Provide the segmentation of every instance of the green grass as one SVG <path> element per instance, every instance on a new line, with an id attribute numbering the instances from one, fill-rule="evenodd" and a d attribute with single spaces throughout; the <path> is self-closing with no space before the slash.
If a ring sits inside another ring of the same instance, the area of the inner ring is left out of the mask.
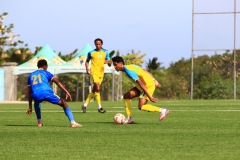
<path id="1" fill-rule="evenodd" d="M 125 113 L 123 102 L 102 102 L 102 106 L 108 111 L 104 114 L 97 113 L 96 102 L 91 103 L 87 109 L 87 113 L 83 114 L 80 107 L 82 103 L 69 103 L 75 117 L 75 120 L 83 125 L 83 128 L 71 128 L 67 118 L 60 107 L 47 103 L 42 103 L 42 109 L 43 127 L 37 127 L 35 112 L 29 118 L 24 114 L 28 107 L 27 104 L 0 104 L 0 159 L 8 160 L 21 159 L 28 160 L 33 159 L 44 160 L 48 159 L 55 160 L 67 160 L 80 159 L 84 160 L 103 159 L 137 159 L 147 159 L 152 160 L 159 159 L 163 160 L 167 159 L 172 160 L 204 160 L 215 159 L 220 160 L 239 159 L 240 151 L 240 101 L 228 100 L 213 100 L 209 101 L 203 100 L 195 100 L 191 101 L 160 101 L 155 105 L 170 108 L 171 112 L 163 122 L 158 122 L 159 113 L 143 112 L 134 107 L 133 112 L 134 119 L 137 124 L 129 125 L 117 125 L 113 123 L 113 117 L 115 113 Z M 135 100 L 133 107 L 137 104 Z"/>

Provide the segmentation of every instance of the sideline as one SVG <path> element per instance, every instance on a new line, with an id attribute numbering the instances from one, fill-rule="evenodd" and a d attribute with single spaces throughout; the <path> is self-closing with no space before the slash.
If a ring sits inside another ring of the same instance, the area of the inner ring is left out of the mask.
<path id="1" fill-rule="evenodd" d="M 29 102 L 27 101 L 0 101 L 0 104 L 27 104 Z"/>

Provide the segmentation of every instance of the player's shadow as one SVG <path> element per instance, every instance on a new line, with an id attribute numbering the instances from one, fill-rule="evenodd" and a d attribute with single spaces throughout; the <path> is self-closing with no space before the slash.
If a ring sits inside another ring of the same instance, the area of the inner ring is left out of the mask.
<path id="1" fill-rule="evenodd" d="M 36 125 L 31 125 L 19 124 L 8 124 L 3 126 L 14 127 L 39 127 L 35 124 Z M 63 126 L 49 125 L 45 125 L 48 127 L 70 127 L 67 125 Z M 45 127 L 44 125 L 43 127 Z M 39 128 L 41 128 L 40 126 Z"/>
<path id="2" fill-rule="evenodd" d="M 91 124 L 95 123 L 100 124 L 109 124 L 113 123 L 114 124 L 113 122 L 81 122 L 83 123 L 87 123 Z"/>
<path id="3" fill-rule="evenodd" d="M 83 122 L 81 123 L 85 123 L 88 124 L 86 123 L 90 124 L 94 124 L 92 123 L 99 124 L 103 124 L 116 125 L 121 125 L 119 126 L 124 125 L 135 125 L 139 123 L 129 124 L 117 124 L 113 122 Z"/>
<path id="4" fill-rule="evenodd" d="M 33 125 L 19 124 L 8 124 L 4 126 L 17 127 L 30 127 L 35 126 L 37 125 Z"/>

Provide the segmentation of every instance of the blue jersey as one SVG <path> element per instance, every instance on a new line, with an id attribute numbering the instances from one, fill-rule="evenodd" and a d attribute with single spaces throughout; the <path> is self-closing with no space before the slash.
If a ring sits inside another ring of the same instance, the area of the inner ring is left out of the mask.
<path id="1" fill-rule="evenodd" d="M 54 93 L 49 83 L 52 79 L 54 77 L 53 74 L 52 74 L 46 70 L 40 69 L 38 69 L 30 74 L 28 78 L 28 85 L 31 86 L 32 92 L 32 94 L 31 95 L 34 100 L 42 100 L 49 96 L 52 96 Z"/>

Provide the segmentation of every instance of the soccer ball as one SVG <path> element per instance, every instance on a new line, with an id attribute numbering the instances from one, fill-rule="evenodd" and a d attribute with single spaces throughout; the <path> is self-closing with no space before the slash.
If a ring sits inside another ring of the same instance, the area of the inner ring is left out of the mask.
<path id="1" fill-rule="evenodd" d="M 125 116 L 123 114 L 119 113 L 118 113 L 114 115 L 114 122 L 117 124 L 124 124 L 125 120 Z"/>

